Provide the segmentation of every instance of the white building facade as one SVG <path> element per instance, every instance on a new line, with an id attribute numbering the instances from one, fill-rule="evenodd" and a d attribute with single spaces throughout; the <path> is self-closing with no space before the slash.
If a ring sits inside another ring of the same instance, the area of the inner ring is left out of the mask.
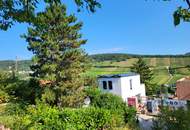
<path id="1" fill-rule="evenodd" d="M 105 75 L 99 76 L 98 80 L 99 86 L 100 89 L 104 92 L 109 92 L 116 95 L 120 96 L 126 103 L 127 101 L 127 99 L 133 97 L 145 97 L 146 95 L 145 89 L 145 85 L 140 83 L 140 75 L 135 73 L 129 73 L 127 74 L 123 74 L 109 75 Z"/>

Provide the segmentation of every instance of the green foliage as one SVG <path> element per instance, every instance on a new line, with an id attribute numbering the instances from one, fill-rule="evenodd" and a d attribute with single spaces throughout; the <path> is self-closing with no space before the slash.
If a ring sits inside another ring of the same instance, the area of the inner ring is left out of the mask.
<path id="1" fill-rule="evenodd" d="M 3 110 L 0 114 L 0 124 L 2 124 L 6 126 L 7 128 L 11 128 L 15 130 L 20 130 L 24 129 L 23 126 L 24 119 L 23 118 L 26 112 L 27 106 L 28 105 L 23 102 L 18 102 L 16 103 L 8 103 L 5 105 L 4 112 Z"/>
<path id="2" fill-rule="evenodd" d="M 0 3 L 0 10 L 1 14 L 0 19 L 0 29 L 5 30 L 6 30 L 12 26 L 15 22 L 23 23 L 24 22 L 31 23 L 35 21 L 35 15 L 43 10 L 44 4 L 50 6 L 54 4 L 61 5 L 63 4 L 61 0 L 42 0 L 44 1 L 36 0 L 31 0 L 27 1 L 23 0 L 16 0 L 18 1 L 12 0 L 1 0 Z M 101 7 L 100 3 L 96 0 L 74 0 L 74 1 L 78 7 L 78 11 L 80 11 L 80 9 L 85 8 L 90 11 L 93 12 L 97 11 L 96 10 L 96 8 L 100 8 Z M 42 8 L 41 10 L 37 7 L 41 7 Z"/>
<path id="3" fill-rule="evenodd" d="M 175 74 L 175 68 L 173 68 L 169 67 L 168 69 L 170 74 L 173 75 Z"/>
<path id="4" fill-rule="evenodd" d="M 6 1 L 0 1 L 0 10 L 1 14 L 0 19 L 0 29 L 5 30 L 6 30 L 12 26 L 16 22 L 22 23 L 25 22 L 30 23 L 34 21 L 35 21 L 35 17 L 36 13 L 39 13 L 43 8 L 40 10 L 38 9 L 39 5 L 41 7 L 44 7 L 42 6 L 45 2 L 45 4 L 50 6 L 53 4 L 57 4 L 62 5 L 63 3 L 63 1 L 59 0 L 42 0 L 44 1 L 36 0 L 32 0 L 28 1 L 18 0 L 17 1 L 13 0 L 10 0 Z M 78 8 L 78 12 L 79 11 L 84 8 L 90 11 L 91 12 L 95 12 L 96 10 L 96 8 L 100 8 L 101 6 L 100 2 L 97 0 L 74 0 Z M 177 25 L 180 23 L 181 19 L 188 22 L 190 17 L 189 8 L 185 8 L 179 7 L 174 13 L 174 24 Z M 188 5 L 190 8 L 190 2 L 189 0 L 185 0 Z M 163 0 L 166 1 L 171 1 L 169 0 Z"/>
<path id="5" fill-rule="evenodd" d="M 84 130 L 88 129 L 90 130 L 97 129 L 101 129 L 110 128 L 112 127 L 112 123 L 111 122 L 113 117 L 112 116 L 108 110 L 97 108 L 89 107 L 91 108 L 85 108 L 73 110 L 69 109 L 65 109 L 67 110 L 63 111 L 62 116 L 65 116 L 67 120 L 67 122 L 71 122 L 68 124 L 70 125 L 66 124 L 67 129 L 72 126 L 73 127 L 78 130 Z"/>
<path id="6" fill-rule="evenodd" d="M 168 108 L 163 108 L 161 109 L 161 113 L 158 117 L 153 123 L 153 130 L 164 130 L 162 129 L 171 130 L 190 130 L 190 123 L 189 125 L 190 119 L 190 110 L 179 109 L 177 110 L 172 110 Z"/>
<path id="7" fill-rule="evenodd" d="M 186 22 L 190 22 L 190 13 L 189 8 L 187 9 L 180 7 L 174 12 L 173 16 L 174 18 L 174 25 L 176 26 L 180 24 L 181 20 L 185 21 Z"/>
<path id="8" fill-rule="evenodd" d="M 134 72 L 141 75 L 140 76 L 141 83 L 144 83 L 146 87 L 146 91 L 148 92 L 152 87 L 153 85 L 149 82 L 151 81 L 153 77 L 153 73 L 149 66 L 148 66 L 142 58 L 138 58 L 138 61 L 134 64 L 133 65 L 131 68 L 131 72 Z"/>
<path id="9" fill-rule="evenodd" d="M 190 72 L 190 65 L 185 66 L 187 67 Z"/>
<path id="10" fill-rule="evenodd" d="M 188 53 L 183 55 L 184 54 L 178 55 L 141 55 L 135 54 L 119 53 L 105 53 L 103 54 L 98 54 L 90 55 L 90 59 L 91 57 L 94 61 L 99 62 L 109 61 L 116 62 L 125 61 L 132 58 L 140 58 L 138 57 L 146 58 L 159 58 L 157 59 L 162 58 L 160 59 L 167 58 L 172 58 L 170 59 L 174 58 L 173 59 L 177 58 L 181 59 L 179 58 L 187 58 L 189 57 Z"/>
<path id="11" fill-rule="evenodd" d="M 100 93 L 102 92 L 98 89 L 94 88 L 88 88 L 86 91 L 87 94 L 91 100 L 91 106 L 98 108 L 106 109 L 110 111 L 113 116 L 114 117 L 112 122 L 114 125 L 115 126 L 122 126 L 126 123 L 131 123 L 133 122 L 135 118 L 136 112 L 133 108 L 128 108 L 121 98 L 115 95 L 108 93 Z"/>
<path id="12" fill-rule="evenodd" d="M 108 93 L 101 93 L 101 94 L 95 97 L 93 101 L 92 99 L 91 105 L 95 107 L 101 108 L 108 109 L 114 113 L 116 113 L 122 115 L 122 113 L 124 113 L 126 106 L 126 105 L 121 98 L 115 95 Z"/>
<path id="13" fill-rule="evenodd" d="M 18 101 L 16 102 L 11 102 L 7 104 L 3 113 L 0 114 L 5 115 L 9 115 L 7 116 L 14 115 L 24 115 L 26 111 L 27 107 L 28 104 L 26 102 Z"/>
<path id="14" fill-rule="evenodd" d="M 179 79 L 189 75 L 190 73 L 189 69 L 188 71 L 188 66 L 190 63 L 190 57 L 165 57 L 163 56 L 162 58 L 156 57 L 143 57 L 143 59 L 146 63 L 149 67 L 150 66 L 154 74 L 153 78 L 151 81 L 151 82 L 153 85 L 149 84 L 152 86 L 155 84 L 161 85 L 164 84 L 174 84 Z M 91 70 L 87 71 L 87 75 L 94 76 L 110 74 L 120 74 L 125 73 L 130 71 L 130 67 L 137 61 L 137 58 L 131 58 L 126 61 L 118 62 L 112 62 L 112 64 L 110 64 L 110 61 L 96 62 L 92 65 L 94 66 Z M 175 72 L 172 79 L 170 80 L 171 77 L 170 76 L 168 73 L 168 68 L 167 70 L 166 66 L 170 66 Z"/>
<path id="15" fill-rule="evenodd" d="M 50 94 L 56 95 L 55 100 L 55 104 L 61 106 L 74 107 L 78 107 L 82 105 L 83 101 L 83 87 L 84 85 L 83 80 L 82 73 L 84 73 L 87 67 L 87 63 L 88 59 L 86 53 L 79 47 L 87 42 L 85 40 L 81 40 L 82 36 L 79 32 L 83 24 L 79 22 L 77 24 L 77 18 L 73 15 L 67 15 L 66 9 L 65 5 L 53 4 L 47 7 L 45 11 L 37 14 L 35 23 L 33 21 L 32 27 L 28 28 L 28 34 L 23 36 L 29 44 L 28 49 L 34 53 L 33 62 L 31 69 L 33 72 L 32 76 L 37 77 L 43 80 L 50 81 L 50 85 L 46 84 L 45 87 L 49 87 L 52 90 Z M 55 94 L 51 93 L 55 91 Z"/>
<path id="16" fill-rule="evenodd" d="M 0 74 L 0 90 L 4 90 L 10 82 L 14 81 L 13 80 L 10 73 L 3 71 L 1 71 Z"/>
<path id="17" fill-rule="evenodd" d="M 107 61 L 124 61 L 128 59 L 129 58 L 128 54 L 120 54 L 118 53 L 114 54 L 116 53 L 112 53 L 110 54 L 99 54 L 91 55 L 90 57 L 94 60 L 98 62 Z"/>
<path id="18" fill-rule="evenodd" d="M 94 103 L 98 102 L 99 98 L 99 97 L 102 93 L 101 90 L 95 87 L 87 87 L 85 90 L 85 95 L 87 95 L 91 100 L 91 105 L 94 101 Z"/>
<path id="19" fill-rule="evenodd" d="M 3 60 L 1 61 L 0 62 L 0 70 L 6 71 L 10 71 L 11 69 L 15 69 L 15 61 L 11 60 Z M 30 70 L 29 66 L 31 65 L 31 60 L 21 60 L 17 62 L 18 66 L 17 70 L 18 68 L 18 71 L 29 71 Z"/>
<path id="20" fill-rule="evenodd" d="M 148 84 L 147 84 L 146 88 L 148 88 L 148 89 L 147 93 L 146 91 L 147 95 L 156 95 L 160 94 L 160 92 L 161 86 L 157 84 L 150 83 Z"/>
<path id="21" fill-rule="evenodd" d="M 56 97 L 55 93 L 52 89 L 48 88 L 45 88 L 42 95 L 42 98 L 41 98 L 44 103 L 47 103 L 53 105 L 55 103 Z"/>
<path id="22" fill-rule="evenodd" d="M 84 78 L 84 85 L 88 87 L 98 87 L 97 78 L 96 76 L 85 75 Z"/>
<path id="23" fill-rule="evenodd" d="M 152 78 L 153 74 L 150 68 L 145 62 L 142 58 L 138 58 L 138 61 L 134 64 L 133 65 L 131 68 L 131 72 L 134 72 L 140 74 L 141 78 L 141 83 L 145 83 L 145 86 L 149 81 L 150 83 L 150 81 L 153 77 Z"/>
<path id="24" fill-rule="evenodd" d="M 23 114 L 15 114 L 14 116 L 16 120 L 9 122 L 2 122 L 2 120 L 6 120 L 9 118 L 3 119 L 0 118 L 0 123 L 4 123 L 7 127 L 9 127 L 14 130 L 24 130 L 28 129 L 35 130 L 53 130 L 51 129 L 58 130 L 89 130 L 102 129 L 109 128 L 113 127 L 111 122 L 113 117 L 112 116 L 108 110 L 104 110 L 104 109 L 90 107 L 88 108 L 73 109 L 69 108 L 59 109 L 57 107 L 53 107 L 43 104 L 39 103 L 38 102 L 36 106 L 28 106 L 27 111 Z"/>
<path id="25" fill-rule="evenodd" d="M 7 93 L 1 90 L 0 91 L 0 104 L 3 103 L 7 103 L 9 101 L 10 97 Z"/>
<path id="26" fill-rule="evenodd" d="M 15 65 L 15 61 L 11 60 L 3 60 L 5 61 L 0 61 L 0 70 L 5 71 L 10 71 L 10 67 L 16 66 Z M 18 62 L 18 71 L 28 71 L 31 69 L 29 67 L 31 64 L 32 63 L 31 60 L 21 60 L 19 61 Z"/>
<path id="27" fill-rule="evenodd" d="M 8 83 L 12 81 L 11 76 L 10 74 L 2 71 L 1 73 L 0 71 L 0 104 L 3 103 L 7 103 L 9 101 L 10 97 L 6 91 L 6 89 L 8 85 Z"/>
<path id="28" fill-rule="evenodd" d="M 25 101 L 31 103 L 35 103 L 35 99 L 37 98 L 41 98 L 42 89 L 39 85 L 39 84 L 38 80 L 32 78 L 28 80 L 20 80 L 18 79 L 13 82 L 14 83 L 8 82 L 8 84 L 4 90 L 6 92 L 11 96 L 12 96 L 16 99 Z"/>
<path id="29" fill-rule="evenodd" d="M 120 66 L 119 63 L 114 62 L 118 59 L 120 61 L 124 61 L 128 63 L 127 65 L 128 67 L 131 63 L 131 61 L 135 61 L 135 57 L 139 57 L 139 56 L 143 57 L 143 58 L 149 66 L 153 66 L 157 67 L 162 66 L 170 66 L 171 64 L 171 67 L 182 66 L 186 66 L 190 64 L 190 59 L 188 53 L 184 55 L 147 55 L 135 55 L 133 56 L 129 54 L 121 54 L 121 57 L 120 54 L 115 54 L 115 57 L 114 54 L 104 54 L 90 55 L 89 57 L 95 61 L 95 62 L 99 62 L 95 64 L 92 65 L 94 66 L 101 69 L 101 68 L 108 69 L 112 67 L 118 67 L 118 70 Z M 30 70 L 30 66 L 32 63 L 32 61 L 30 60 L 21 60 L 19 61 L 18 62 L 18 71 L 28 71 Z M 7 61 L 0 61 L 0 70 L 8 71 L 9 70 L 9 66 L 13 66 L 15 63 L 15 61 L 9 61 L 5 60 Z M 94 62 L 92 61 L 91 61 L 92 63 Z"/>

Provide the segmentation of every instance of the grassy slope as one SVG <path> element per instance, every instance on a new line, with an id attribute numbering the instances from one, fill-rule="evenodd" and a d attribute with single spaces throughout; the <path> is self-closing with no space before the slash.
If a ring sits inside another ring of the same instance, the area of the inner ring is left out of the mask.
<path id="1" fill-rule="evenodd" d="M 190 65 L 190 57 L 181 57 L 171 58 L 167 57 L 169 58 L 144 58 L 144 59 L 149 66 L 151 66 L 155 74 L 153 81 L 155 83 L 162 84 L 167 83 L 168 79 L 170 79 L 170 75 L 169 77 L 166 67 L 167 66 L 171 66 L 172 68 L 176 68 L 176 72 L 175 74 L 169 83 L 174 83 L 179 79 L 182 77 L 190 75 L 190 71 L 186 68 L 184 68 L 185 66 Z M 86 73 L 89 75 L 95 76 L 99 75 L 108 74 L 112 74 L 125 73 L 130 71 L 130 66 L 138 60 L 136 58 L 132 58 L 125 61 L 117 62 L 110 61 L 98 62 L 94 63 L 94 67 L 89 71 Z M 29 67 L 31 63 L 31 61 L 27 60 L 23 61 L 19 61 L 18 64 L 18 69 L 21 70 L 29 70 Z M 8 70 L 9 66 L 12 66 L 16 63 L 13 61 L 0 61 L 0 70 Z"/>
<path id="2" fill-rule="evenodd" d="M 190 65 L 190 57 L 185 57 L 183 58 L 144 58 L 144 59 L 148 65 L 152 68 L 155 75 L 154 76 L 154 80 L 153 78 L 152 82 L 160 84 L 164 84 L 167 83 L 170 78 L 170 77 L 166 68 L 166 66 L 171 66 L 172 68 L 176 68 L 175 70 L 176 72 L 172 79 L 168 82 L 171 83 L 175 83 L 176 81 L 177 80 L 183 77 L 190 75 L 190 71 L 185 67 L 188 65 Z M 110 74 L 125 73 L 130 71 L 130 66 L 138 60 L 134 58 L 124 61 L 118 62 L 112 62 L 108 61 L 102 62 L 94 63 L 95 68 L 94 66 L 88 73 L 89 75 L 98 76 L 96 75 Z"/>

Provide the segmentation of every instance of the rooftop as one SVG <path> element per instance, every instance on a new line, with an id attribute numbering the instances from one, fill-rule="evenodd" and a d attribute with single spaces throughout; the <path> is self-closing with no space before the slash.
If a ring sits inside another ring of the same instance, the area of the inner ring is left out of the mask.
<path id="1" fill-rule="evenodd" d="M 178 80 L 177 81 L 177 82 L 186 81 L 190 81 L 190 76 L 189 76 L 182 78 Z"/>
<path id="2" fill-rule="evenodd" d="M 98 78 L 114 78 L 127 77 L 139 75 L 140 74 L 129 72 L 131 73 L 121 74 L 117 74 L 103 75 L 99 75 Z"/>

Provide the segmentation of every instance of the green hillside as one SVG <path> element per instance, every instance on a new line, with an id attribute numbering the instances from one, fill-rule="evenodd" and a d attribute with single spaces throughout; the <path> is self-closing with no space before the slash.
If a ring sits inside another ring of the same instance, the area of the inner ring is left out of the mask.
<path id="1" fill-rule="evenodd" d="M 0 61 L 0 70 L 10 70 L 10 67 L 13 67 L 11 68 L 15 67 L 16 63 L 16 61 L 10 60 L 6 60 L 4 61 Z M 17 65 L 18 63 L 17 67 L 18 65 L 18 70 L 21 71 L 26 70 L 30 70 L 29 66 L 31 65 L 31 61 L 29 60 L 21 60 L 23 61 L 18 61 Z"/>
<path id="2" fill-rule="evenodd" d="M 177 80 L 183 77 L 188 76 L 190 75 L 190 71 L 188 67 L 186 66 L 190 65 L 190 57 L 162 57 L 164 58 L 157 57 L 153 57 L 149 58 L 145 57 L 146 58 L 143 58 L 149 66 L 150 66 L 154 73 L 154 80 L 153 78 L 152 82 L 162 85 L 160 84 L 172 84 L 176 82 L 176 80 Z M 130 71 L 130 66 L 132 66 L 137 60 L 137 58 L 129 58 L 131 59 L 127 59 L 124 61 L 118 61 L 120 62 L 114 61 L 110 61 L 96 62 L 94 63 L 94 67 L 87 73 L 90 75 L 95 76 L 105 74 L 109 74 L 126 73 Z M 170 77 L 169 72 L 168 74 L 167 66 L 170 66 L 175 72 L 173 76 L 174 77 Z"/>
<path id="3" fill-rule="evenodd" d="M 169 84 L 174 83 L 179 79 L 186 76 L 190 76 L 190 71 L 188 67 L 186 66 L 190 65 L 190 57 L 188 56 L 154 56 L 156 57 L 150 56 L 144 56 L 144 58 L 143 58 L 149 66 L 150 66 L 154 73 L 154 79 L 151 81 L 158 84 L 163 84 L 167 83 Z M 130 71 L 130 67 L 137 61 L 137 58 L 130 56 L 132 55 L 122 54 L 101 54 L 99 55 L 93 55 L 90 57 L 94 60 L 92 61 L 93 67 L 85 74 L 92 76 L 96 76 L 106 74 L 113 74 L 126 73 Z M 19 71 L 26 70 L 30 70 L 31 61 L 29 60 L 25 60 L 21 61 L 18 61 L 18 69 Z M 6 60 L 8 61 L 0 61 L 0 70 L 10 70 L 9 67 L 10 66 L 14 67 L 15 65 L 15 61 L 10 61 Z M 167 66 L 170 66 L 175 72 L 172 78 L 168 73 Z"/>

